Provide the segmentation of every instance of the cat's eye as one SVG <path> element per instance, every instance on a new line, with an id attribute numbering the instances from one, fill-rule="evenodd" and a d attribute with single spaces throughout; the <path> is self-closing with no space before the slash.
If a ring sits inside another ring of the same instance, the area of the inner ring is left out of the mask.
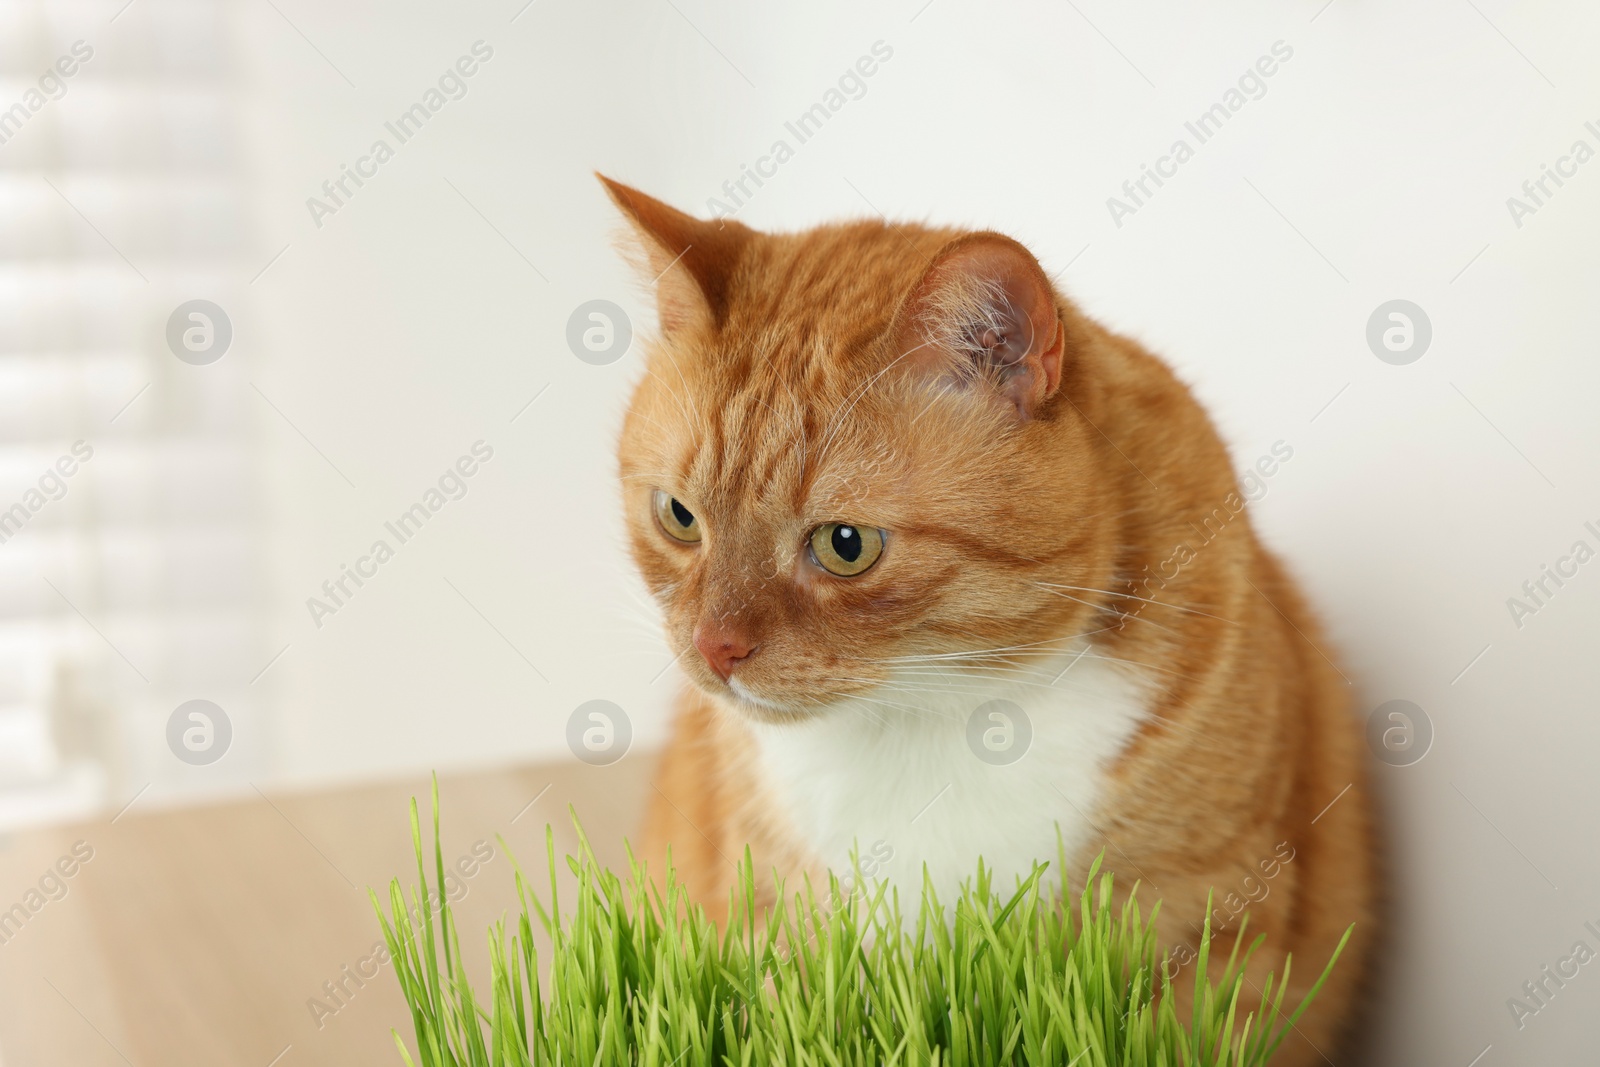
<path id="1" fill-rule="evenodd" d="M 815 529 L 810 536 L 811 551 L 816 562 L 831 574 L 842 577 L 852 577 L 867 571 L 881 556 L 884 545 L 884 536 L 881 530 L 830 522 Z"/>
<path id="2" fill-rule="evenodd" d="M 681 542 L 692 543 L 701 541 L 701 530 L 696 516 L 677 499 L 662 491 L 656 490 L 653 497 L 654 510 L 659 525 L 670 537 Z"/>

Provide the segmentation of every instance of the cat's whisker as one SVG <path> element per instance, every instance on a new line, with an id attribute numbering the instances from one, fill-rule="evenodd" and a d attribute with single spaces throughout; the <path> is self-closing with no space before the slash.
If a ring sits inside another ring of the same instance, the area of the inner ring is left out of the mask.
<path id="1" fill-rule="evenodd" d="M 1114 629 L 1116 627 L 1103 627 L 1095 630 L 1073 635 L 1016 645 L 938 653 L 913 654 L 904 656 L 873 658 L 872 662 L 887 663 L 944 662 L 991 657 L 1012 654 L 1054 655 L 1064 650 L 1055 646 L 1079 640 Z"/>
<path id="2" fill-rule="evenodd" d="M 944 659 L 886 661 L 866 661 L 880 663 L 891 669 L 940 669 L 951 670 L 963 668 L 1024 669 L 1030 658 L 1038 662 L 1050 662 L 1057 658 L 1056 654 L 1027 656 L 1021 652 L 1002 655 L 990 655 L 975 657 L 959 657 Z"/>
<path id="3" fill-rule="evenodd" d="M 1232 620 L 1187 606 L 1137 596 L 1127 592 L 1115 592 L 1110 590 L 1053 583 L 1037 582 L 1043 588 L 1054 590 L 1070 590 L 1082 592 L 1097 593 L 1120 598 L 1136 600 L 1155 605 L 1212 619 L 1234 625 L 1238 625 Z"/>
<path id="4" fill-rule="evenodd" d="M 951 686 L 994 688 L 990 683 L 997 681 L 1020 685 L 1035 684 L 1031 679 L 1060 677 L 1054 661 L 1047 665 L 1035 666 L 1016 664 L 974 664 L 966 663 L 947 665 L 915 664 L 890 666 L 885 675 L 877 679 L 851 679 L 864 684 L 890 686 L 912 680 L 938 680 Z"/>
<path id="5" fill-rule="evenodd" d="M 1098 604 L 1069 594 L 1048 586 L 1043 583 L 1037 583 L 1052 595 L 1066 599 L 1098 611 L 1102 611 L 1115 616 L 1122 621 L 1142 621 L 1156 628 L 1178 637 L 1177 632 L 1168 627 L 1134 613 L 1123 612 L 1104 604 Z"/>
<path id="6" fill-rule="evenodd" d="M 1046 665 L 1032 666 L 1017 664 L 978 664 L 966 663 L 946 665 L 900 665 L 889 669 L 893 675 L 950 676 L 971 677 L 976 676 L 997 678 L 1018 677 L 1022 678 L 1055 676 L 1055 661 Z"/>
<path id="7" fill-rule="evenodd" d="M 1022 664 L 994 663 L 960 663 L 945 665 L 918 665 L 914 664 L 900 665 L 890 668 L 893 673 L 900 675 L 920 674 L 925 675 L 958 674 L 969 676 L 976 675 L 999 678 L 1014 677 L 1054 676 L 1055 660 L 1048 663 L 1035 666 Z"/>
<path id="8" fill-rule="evenodd" d="M 1085 650 L 1080 658 L 1094 660 L 1155 671 L 1177 677 L 1186 677 L 1187 673 L 1138 660 L 1101 654 Z"/>
<path id="9" fill-rule="evenodd" d="M 938 678 L 943 690 L 957 690 L 981 693 L 994 693 L 997 689 L 996 683 L 1000 683 L 1000 687 L 1009 686 L 1034 689 L 1062 691 L 1070 687 L 1059 686 L 1055 681 L 1033 681 L 1010 678 L 999 678 L 988 675 L 974 675 L 965 679 L 946 675 Z M 923 687 L 917 691 L 937 692 L 941 689 Z"/>
<path id="10" fill-rule="evenodd" d="M 869 690 L 854 690 L 834 691 L 829 694 L 844 702 L 859 701 L 868 701 L 901 710 L 921 713 L 928 710 L 920 705 L 886 700 L 881 694 L 907 692 L 909 691 L 877 685 Z M 845 679 L 829 679 L 835 682 L 856 682 L 865 680 Z"/>
<path id="11" fill-rule="evenodd" d="M 871 659 L 872 662 L 893 663 L 942 662 L 1026 653 L 1031 651 L 1021 646 L 1010 649 L 993 649 L 944 653 L 931 653 Z M 1040 649 L 1038 654 L 1049 654 L 1059 650 L 1051 649 Z"/>
<path id="12" fill-rule="evenodd" d="M 1158 671 L 1182 677 L 1184 673 L 1141 661 L 1091 652 L 1087 648 L 1078 653 L 1079 658 L 1093 659 L 1101 661 L 1120 664 Z M 916 664 L 904 664 L 902 668 L 911 668 L 920 665 Z M 967 667 L 967 669 L 981 669 L 983 665 L 979 664 L 977 668 Z M 956 667 L 966 666 L 962 664 L 951 664 Z M 878 662 L 889 663 L 889 659 Z"/>
<path id="13" fill-rule="evenodd" d="M 905 696 L 924 695 L 946 699 L 952 695 L 952 687 L 961 692 L 969 690 L 950 686 L 934 688 L 923 686 L 910 686 L 884 682 L 871 692 L 876 693 L 887 692 Z M 846 700 L 866 700 L 915 713 L 924 717 L 946 718 L 935 709 L 919 705 L 908 705 L 860 693 L 835 694 Z M 1160 714 L 1152 709 L 1147 712 L 1150 721 L 1197 736 L 1203 732 L 1203 725 L 1195 719 L 1180 719 Z M 1066 685 L 1052 684 L 1038 687 L 1065 693 L 1071 692 L 1094 693 L 1095 689 Z M 970 691 L 981 695 L 992 691 L 989 687 L 973 686 Z M 1191 710 L 1188 705 L 1178 705 L 1184 710 Z"/>
<path id="14" fill-rule="evenodd" d="M 828 691 L 827 695 L 834 697 L 840 702 L 850 704 L 863 703 L 880 705 L 901 712 L 908 712 L 918 716 L 928 716 L 932 710 L 924 706 L 887 700 L 878 694 L 884 691 L 879 683 L 864 679 L 842 678 L 830 678 L 825 681 L 865 684 L 870 684 L 875 687 L 869 691 Z M 884 723 L 888 722 L 886 718 L 878 721 Z M 890 688 L 889 692 L 901 692 Z M 861 708 L 863 712 L 869 709 Z"/>

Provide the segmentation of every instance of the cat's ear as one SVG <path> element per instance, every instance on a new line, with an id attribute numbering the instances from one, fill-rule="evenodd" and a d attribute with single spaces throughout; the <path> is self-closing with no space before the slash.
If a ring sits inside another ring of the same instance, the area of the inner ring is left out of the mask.
<path id="1" fill-rule="evenodd" d="M 1060 386 L 1066 352 L 1066 334 L 1049 280 L 1033 255 L 1016 241 L 995 232 L 965 235 L 942 248 L 898 310 L 893 331 L 895 354 L 916 371 L 968 388 L 994 388 L 1024 418 L 1032 418 Z"/>
<path id="2" fill-rule="evenodd" d="M 648 271 L 654 279 L 660 324 L 664 333 L 695 330 L 715 331 L 725 320 L 729 299 L 731 277 L 746 244 L 756 232 L 733 220 L 706 221 L 697 219 L 635 189 L 597 174 L 610 196 L 632 224 L 639 237 Z"/>

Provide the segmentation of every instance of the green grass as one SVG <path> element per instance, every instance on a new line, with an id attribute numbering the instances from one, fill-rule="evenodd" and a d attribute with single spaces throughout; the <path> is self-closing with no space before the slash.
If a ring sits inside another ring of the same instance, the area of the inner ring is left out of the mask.
<path id="1" fill-rule="evenodd" d="M 476 994 L 463 970 L 457 927 L 444 893 L 437 782 L 433 783 L 434 879 L 430 889 L 415 798 L 410 809 L 419 880 L 408 903 L 398 880 L 391 883 L 387 916 L 376 893 L 371 894 L 414 1025 L 414 1052 L 396 1032 L 394 1039 L 408 1067 L 506 1067 L 532 1065 L 715 1067 L 775 1064 L 827 1067 L 878 1064 L 1249 1067 L 1265 1063 L 1329 975 L 1338 951 L 1302 1003 L 1284 1013 L 1284 982 L 1269 980 L 1253 1005 L 1244 994 L 1243 964 L 1262 940 L 1231 956 L 1216 985 L 1207 979 L 1209 923 L 1190 971 L 1195 990 L 1192 1018 L 1179 1020 L 1151 925 L 1143 921 L 1137 901 L 1112 906 L 1112 878 L 1094 865 L 1074 905 L 1041 889 L 1044 864 L 1012 891 L 1002 894 L 982 865 L 949 910 L 925 884 L 915 914 L 902 922 L 899 894 L 883 884 L 869 892 L 846 893 L 832 876 L 825 893 L 777 891 L 778 906 L 758 916 L 753 905 L 756 877 L 746 853 L 724 929 L 691 903 L 670 869 L 657 889 L 634 862 L 627 882 L 599 866 L 579 826 L 580 853 L 566 859 L 579 884 L 572 911 L 559 908 L 553 833 L 547 828 L 550 892 L 543 900 L 516 866 L 519 913 L 489 930 L 490 973 L 486 996 Z M 546 960 L 536 948 L 535 923 L 554 947 Z"/>

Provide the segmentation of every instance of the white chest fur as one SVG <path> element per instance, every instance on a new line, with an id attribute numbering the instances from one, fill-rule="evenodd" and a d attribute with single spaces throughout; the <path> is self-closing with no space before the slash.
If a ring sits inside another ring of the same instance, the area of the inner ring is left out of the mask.
<path id="1" fill-rule="evenodd" d="M 968 671 L 918 672 L 893 679 L 869 699 L 847 701 L 804 723 L 754 727 L 763 775 L 812 852 L 842 876 L 849 871 L 852 846 L 858 846 L 864 870 L 900 885 L 902 902 L 915 908 L 924 864 L 945 906 L 954 902 L 960 883 L 973 875 L 979 856 L 996 875 L 995 888 L 1004 894 L 1039 861 L 1049 861 L 1056 880 L 1057 827 L 1069 857 L 1098 837 L 1091 822 L 1102 799 L 1107 770 L 1148 715 L 1146 688 L 1127 671 L 1090 653 L 1075 662 L 1070 654 L 1014 680 Z M 1011 722 L 1014 746 L 1029 726 L 1032 736 L 1020 758 L 1004 763 L 1020 746 L 1004 752 L 1006 721 L 989 717 L 995 709 L 1013 719 L 1017 708 L 1027 723 Z M 969 738 L 969 722 L 977 709 L 996 699 L 1013 703 L 986 707 L 977 732 L 997 731 L 975 743 L 989 758 L 980 758 Z"/>

